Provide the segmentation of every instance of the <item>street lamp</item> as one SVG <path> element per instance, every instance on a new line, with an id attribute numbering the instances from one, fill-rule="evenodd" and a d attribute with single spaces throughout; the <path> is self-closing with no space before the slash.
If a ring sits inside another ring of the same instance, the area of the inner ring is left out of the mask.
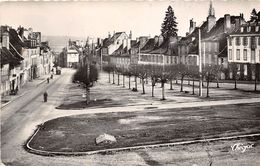
<path id="1" fill-rule="evenodd" d="M 199 26 L 198 30 L 199 34 L 199 44 L 198 42 L 199 46 L 199 71 L 200 75 L 199 84 L 199 96 L 202 97 L 202 63 L 201 48 L 201 30 Z"/>

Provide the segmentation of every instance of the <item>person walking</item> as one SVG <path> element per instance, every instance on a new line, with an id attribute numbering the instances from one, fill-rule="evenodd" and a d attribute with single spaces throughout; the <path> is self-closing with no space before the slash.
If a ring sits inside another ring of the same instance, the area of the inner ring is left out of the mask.
<path id="1" fill-rule="evenodd" d="M 47 78 L 47 83 L 49 83 L 49 78 Z"/>
<path id="2" fill-rule="evenodd" d="M 44 101 L 45 102 L 47 102 L 48 93 L 46 92 L 45 91 L 43 95 Z"/>

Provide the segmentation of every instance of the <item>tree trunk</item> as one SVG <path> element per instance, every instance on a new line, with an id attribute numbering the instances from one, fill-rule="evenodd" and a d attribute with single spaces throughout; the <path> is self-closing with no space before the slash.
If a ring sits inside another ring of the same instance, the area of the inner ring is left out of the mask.
<path id="1" fill-rule="evenodd" d="M 114 71 L 113 72 L 113 84 L 115 84 Z"/>
<path id="2" fill-rule="evenodd" d="M 142 83 L 142 79 L 140 77 L 139 82 L 140 80 L 140 85 Z"/>
<path id="3" fill-rule="evenodd" d="M 129 89 L 131 89 L 131 77 L 129 75 Z"/>
<path id="4" fill-rule="evenodd" d="M 194 91 L 194 83 L 195 81 L 193 77 L 193 82 L 192 86 L 193 94 L 192 92 L 193 96 L 195 94 Z"/>
<path id="5" fill-rule="evenodd" d="M 125 87 L 125 75 L 123 75 L 123 87 Z"/>
<path id="6" fill-rule="evenodd" d="M 152 84 L 152 97 L 154 97 L 154 86 L 156 85 Z"/>
<path id="7" fill-rule="evenodd" d="M 148 84 L 148 78 L 146 78 L 146 84 Z"/>
<path id="8" fill-rule="evenodd" d="M 180 92 L 183 92 L 183 76 L 181 79 L 181 88 Z"/>
<path id="9" fill-rule="evenodd" d="M 207 96 L 205 97 L 209 97 L 209 80 L 207 80 Z"/>
<path id="10" fill-rule="evenodd" d="M 235 77 L 235 86 L 234 88 L 236 91 L 237 87 L 237 81 Z"/>
<path id="11" fill-rule="evenodd" d="M 221 88 L 219 86 L 219 79 L 217 79 L 217 88 Z"/>
<path id="12" fill-rule="evenodd" d="M 145 86 L 144 88 L 145 81 L 146 80 L 142 79 L 142 83 L 143 93 L 141 94 L 145 94 Z"/>
<path id="13" fill-rule="evenodd" d="M 171 78 L 170 83 L 170 90 L 173 90 L 173 82 Z"/>
<path id="14" fill-rule="evenodd" d="M 111 83 L 110 75 L 110 71 L 108 74 L 109 74 L 109 83 Z"/>
<path id="15" fill-rule="evenodd" d="M 257 89 L 257 77 L 255 75 L 255 88 L 254 90 L 256 93 Z"/>
<path id="16" fill-rule="evenodd" d="M 190 85 L 190 79 L 188 77 L 188 85 Z"/>
<path id="17" fill-rule="evenodd" d="M 137 77 L 135 75 L 135 88 L 137 91 Z"/>
<path id="18" fill-rule="evenodd" d="M 165 100 L 165 92 L 163 91 L 165 91 L 164 87 L 164 83 L 162 83 L 162 100 Z"/>
<path id="19" fill-rule="evenodd" d="M 178 79 L 176 77 L 176 84 L 178 84 Z"/>
<path id="20" fill-rule="evenodd" d="M 118 74 L 118 85 L 120 85 L 120 74 Z"/>
<path id="21" fill-rule="evenodd" d="M 86 104 L 88 105 L 90 101 L 90 90 L 87 86 L 86 88 Z"/>

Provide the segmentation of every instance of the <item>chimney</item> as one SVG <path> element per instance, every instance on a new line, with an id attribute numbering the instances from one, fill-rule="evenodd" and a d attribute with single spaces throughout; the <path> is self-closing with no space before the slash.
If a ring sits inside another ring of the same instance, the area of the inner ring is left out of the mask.
<path id="1" fill-rule="evenodd" d="M 155 36 L 154 39 L 154 44 L 157 45 L 158 45 L 159 41 L 159 37 L 157 36 Z"/>
<path id="2" fill-rule="evenodd" d="M 235 18 L 235 29 L 238 29 L 240 27 L 241 23 L 240 18 Z"/>
<path id="3" fill-rule="evenodd" d="M 130 31 L 129 36 L 130 41 L 132 38 L 132 31 Z"/>
<path id="4" fill-rule="evenodd" d="M 9 27 L 5 26 L 4 27 L 0 27 L 2 28 L 4 32 L 2 34 L 2 47 L 4 47 L 8 49 L 9 51 L 9 34 L 8 30 L 9 32 Z"/>
<path id="5" fill-rule="evenodd" d="M 161 46 L 162 42 L 163 44 L 164 39 L 162 35 L 160 35 L 159 38 L 158 42 L 158 46 Z"/>
<path id="6" fill-rule="evenodd" d="M 196 22 L 192 21 L 194 20 L 192 18 L 190 21 L 189 33 L 192 33 L 196 26 Z"/>
<path id="7" fill-rule="evenodd" d="M 240 16 L 243 20 L 244 16 L 243 13 L 240 13 Z"/>
<path id="8" fill-rule="evenodd" d="M 229 14 L 225 14 L 224 17 L 224 32 L 226 33 L 230 32 L 231 26 L 231 18 Z"/>
<path id="9" fill-rule="evenodd" d="M 111 35 L 109 31 L 108 34 L 108 38 L 111 38 Z"/>

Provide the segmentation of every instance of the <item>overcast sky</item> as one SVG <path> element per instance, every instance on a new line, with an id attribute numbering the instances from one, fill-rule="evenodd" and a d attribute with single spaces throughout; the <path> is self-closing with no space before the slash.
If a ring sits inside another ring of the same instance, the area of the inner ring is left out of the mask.
<path id="1" fill-rule="evenodd" d="M 189 21 L 192 17 L 196 21 L 198 25 L 205 21 L 208 14 L 209 0 L 186 0 L 164 1 L 143 1 L 139 2 L 135 1 L 119 2 L 57 2 L 2 2 L 0 6 L 0 25 L 9 25 L 16 29 L 19 24 L 27 28 L 32 27 L 34 31 L 40 31 L 44 35 L 55 35 L 78 36 L 84 37 L 88 36 L 99 37 L 106 37 L 109 30 L 112 34 L 115 31 L 124 31 L 128 33 L 131 29 L 134 37 L 151 35 L 152 36 L 161 34 L 160 33 L 161 24 L 164 18 L 166 9 L 170 5 L 172 6 L 177 18 L 179 32 L 178 35 L 185 35 L 189 27 Z M 213 7 L 215 8 L 216 18 L 222 17 L 227 13 L 234 15 L 239 15 L 239 13 L 244 13 L 244 17 L 248 20 L 253 7 L 260 11 L 260 1 L 256 0 L 213 0 Z"/>

